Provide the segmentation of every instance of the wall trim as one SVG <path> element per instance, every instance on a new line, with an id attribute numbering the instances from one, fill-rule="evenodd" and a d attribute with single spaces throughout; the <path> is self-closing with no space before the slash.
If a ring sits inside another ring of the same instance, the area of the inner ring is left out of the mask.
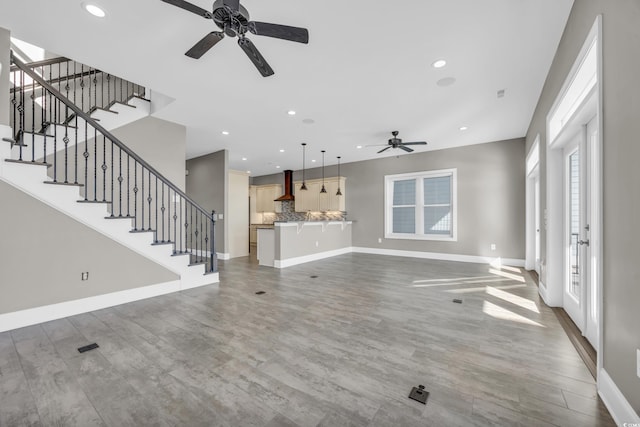
<path id="1" fill-rule="evenodd" d="M 351 247 L 344 247 L 346 248 L 335 249 L 337 250 L 326 251 L 308 255 L 298 257 L 290 258 L 283 260 L 274 260 L 274 268 L 284 268 L 313 261 L 319 260 L 340 255 L 341 255 L 353 252 Z"/>
<path id="2" fill-rule="evenodd" d="M 230 260 L 231 258 L 230 253 L 228 253 L 216 252 L 217 258 L 220 260 Z M 205 251 L 208 257 L 210 253 L 209 251 Z"/>
<path id="3" fill-rule="evenodd" d="M 376 248 L 358 247 L 353 247 L 353 252 L 360 253 L 408 257 L 452 261 L 473 263 L 490 264 L 494 265 L 499 264 L 525 268 L 524 267 L 525 262 L 524 259 L 519 259 L 481 256 L 441 253 L 401 250 Z"/>
<path id="4" fill-rule="evenodd" d="M 625 426 L 640 425 L 640 417 L 635 411 L 631 405 L 626 399 L 613 380 L 603 368 L 598 371 L 598 382 L 597 380 L 598 393 L 618 426 Z"/>
<path id="5" fill-rule="evenodd" d="M 217 282 L 217 273 L 214 275 L 206 275 L 209 280 L 191 283 L 187 285 L 180 280 L 176 280 L 157 284 L 140 287 L 69 301 L 6 313 L 0 315 L 0 332 L 11 330 L 50 321 L 131 302 L 180 291 L 191 288 Z"/>

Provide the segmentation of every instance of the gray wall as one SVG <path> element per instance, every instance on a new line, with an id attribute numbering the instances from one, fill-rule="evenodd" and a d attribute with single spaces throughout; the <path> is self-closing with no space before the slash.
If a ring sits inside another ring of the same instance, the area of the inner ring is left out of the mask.
<path id="1" fill-rule="evenodd" d="M 0 125 L 9 125 L 9 82 L 10 62 L 9 58 L 10 44 L 10 34 L 8 30 L 0 28 L 0 109 Z"/>
<path id="2" fill-rule="evenodd" d="M 191 159 L 186 162 L 186 166 L 189 174 L 186 178 L 186 193 L 196 202 L 209 211 L 215 210 L 217 214 L 223 214 L 227 217 L 227 193 L 226 189 L 228 186 L 227 180 L 228 172 L 228 151 L 222 150 L 217 152 Z M 216 235 L 216 252 L 229 253 L 228 238 L 225 231 L 225 218 L 217 220 L 215 229 Z"/>
<path id="3" fill-rule="evenodd" d="M 186 130 L 185 126 L 149 116 L 111 131 L 121 141 L 182 190 L 185 191 L 185 166 L 186 144 Z"/>
<path id="4" fill-rule="evenodd" d="M 0 211 L 0 270 L 0 313 L 4 313 L 170 281 L 180 279 L 177 275 L 48 206 L 0 180 L 0 199 L 6 202 Z M 88 281 L 81 281 L 81 274 L 84 270 L 90 273 Z"/>
<path id="5" fill-rule="evenodd" d="M 341 168 L 341 175 L 346 177 L 346 202 L 347 218 L 353 221 L 353 246 L 418 251 L 524 259 L 525 219 L 525 163 L 524 138 L 456 148 L 343 164 Z M 458 241 L 452 242 L 384 239 L 384 175 L 442 169 L 457 168 L 458 180 Z M 257 185 L 283 182 L 282 174 L 253 177 L 252 184 Z M 306 179 L 321 177 L 321 168 L 306 171 Z M 325 176 L 337 176 L 337 167 L 326 167 Z M 294 172 L 294 180 L 301 180 L 301 172 Z M 496 252 L 490 249 L 492 243 L 496 244 Z M 382 243 L 378 243 L 378 238 L 383 238 Z"/>
<path id="6" fill-rule="evenodd" d="M 640 179 L 640 170 L 637 165 L 640 154 L 638 113 L 640 109 L 640 57 L 637 49 L 640 44 L 640 3 L 636 0 L 578 0 L 574 5 L 527 135 L 527 152 L 532 145 L 536 135 L 540 133 L 541 151 L 541 210 L 546 208 L 546 187 L 557 183 L 546 183 L 546 117 L 568 74 L 597 15 L 603 14 L 603 129 L 604 233 L 603 246 L 604 250 L 603 273 L 604 367 L 636 411 L 640 414 L 640 380 L 636 375 L 636 349 L 640 348 L 640 285 L 640 265 L 638 261 L 638 244 L 640 233 L 637 224 L 640 213 L 640 194 L 637 190 Z M 541 257 L 546 257 L 546 235 L 544 228 L 541 233 Z"/>

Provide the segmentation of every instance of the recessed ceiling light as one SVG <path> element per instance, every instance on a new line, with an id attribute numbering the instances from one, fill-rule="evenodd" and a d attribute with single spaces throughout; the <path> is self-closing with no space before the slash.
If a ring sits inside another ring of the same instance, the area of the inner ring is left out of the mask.
<path id="1" fill-rule="evenodd" d="M 460 131 L 464 131 L 468 129 L 468 128 L 467 126 L 463 126 L 459 128 Z"/>
<path id="2" fill-rule="evenodd" d="M 224 135 L 229 135 L 229 132 L 227 131 L 222 131 L 221 133 Z"/>
<path id="3" fill-rule="evenodd" d="M 359 145 L 355 148 L 360 149 L 362 148 L 362 145 Z"/>
<path id="4" fill-rule="evenodd" d="M 307 119 L 303 119 L 302 122 L 306 124 L 311 124 L 315 123 L 315 120 L 308 118 Z"/>
<path id="5" fill-rule="evenodd" d="M 280 168 L 279 164 L 278 166 L 277 164 L 276 168 Z"/>
<path id="6" fill-rule="evenodd" d="M 289 110 L 288 113 L 288 115 L 292 115 L 292 116 L 296 114 L 297 113 L 293 110 Z"/>
<path id="7" fill-rule="evenodd" d="M 316 161 L 314 158 L 312 161 L 311 159 L 312 163 L 313 163 L 317 162 Z"/>
<path id="8" fill-rule="evenodd" d="M 246 171 L 247 174 L 251 174 L 251 171 Z"/>
<path id="9" fill-rule="evenodd" d="M 94 16 L 100 18 L 102 18 L 106 16 L 106 15 L 105 11 L 101 8 L 93 4 L 83 4 L 84 9 L 89 13 Z"/>
<path id="10" fill-rule="evenodd" d="M 447 63 L 446 60 L 442 59 L 439 59 L 432 63 L 432 67 L 436 68 L 440 68 L 444 67 Z"/>
<path id="11" fill-rule="evenodd" d="M 248 159 L 246 157 L 242 157 L 242 160 L 245 161 Z"/>
<path id="12" fill-rule="evenodd" d="M 283 149 L 278 150 L 282 153 L 286 151 Z"/>

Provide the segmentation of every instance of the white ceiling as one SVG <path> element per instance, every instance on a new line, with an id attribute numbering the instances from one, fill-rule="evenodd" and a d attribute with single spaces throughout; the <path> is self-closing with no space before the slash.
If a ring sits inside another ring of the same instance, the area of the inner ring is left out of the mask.
<path id="1" fill-rule="evenodd" d="M 187 125 L 187 159 L 222 149 L 228 149 L 231 169 L 250 170 L 254 176 L 303 167 L 300 142 L 307 142 L 307 167 L 319 165 L 324 148 L 327 165 L 336 163 L 336 156 L 342 156 L 343 163 L 405 153 L 396 149 L 377 155 L 380 146 L 357 149 L 356 145 L 385 144 L 392 130 L 399 130 L 404 141 L 427 140 L 430 145 L 414 147 L 417 152 L 519 137 L 525 134 L 574 0 L 396 0 L 391 2 L 356 0 L 242 0 L 254 20 L 309 28 L 310 43 L 306 45 L 258 36 L 249 36 L 277 74 L 263 79 L 233 39 L 225 38 L 198 61 L 183 54 L 216 25 L 212 22 L 158 0 L 94 0 L 109 13 L 102 21 L 84 12 L 80 0 L 19 0 L 0 3 L 0 26 L 10 29 L 13 36 L 141 84 L 176 100 L 155 116 Z M 436 70 L 430 65 L 437 59 L 446 58 L 448 66 Z M 192 0 L 195 4 L 210 11 L 213 0 Z M 455 78 L 455 84 L 441 88 L 436 81 L 449 77 Z M 497 98 L 497 90 L 505 89 L 505 97 Z M 304 124 L 303 119 L 314 119 L 314 124 Z M 294 117 L 287 114 L 288 109 L 298 112 Z"/>

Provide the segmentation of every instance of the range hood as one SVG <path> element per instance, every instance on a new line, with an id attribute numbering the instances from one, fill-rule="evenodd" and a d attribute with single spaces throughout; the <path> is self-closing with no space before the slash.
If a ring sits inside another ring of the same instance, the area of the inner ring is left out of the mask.
<path id="1" fill-rule="evenodd" d="M 293 192 L 293 180 L 292 178 L 293 174 L 293 170 L 284 170 L 284 192 L 286 193 L 273 201 L 294 201 L 295 199 Z"/>

